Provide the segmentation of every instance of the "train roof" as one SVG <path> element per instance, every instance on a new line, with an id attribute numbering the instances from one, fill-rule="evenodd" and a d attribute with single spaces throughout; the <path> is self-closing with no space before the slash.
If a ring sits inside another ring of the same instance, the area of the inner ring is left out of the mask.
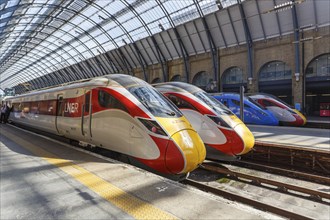
<path id="1" fill-rule="evenodd" d="M 183 90 L 178 90 L 178 92 L 181 91 L 186 91 L 193 94 L 197 92 L 203 91 L 204 93 L 204 90 L 203 90 L 198 87 L 194 85 L 188 84 L 190 83 L 180 82 L 168 82 L 164 83 L 161 83 L 155 84 L 152 86 L 157 87 L 161 86 L 166 88 L 166 86 L 174 86 L 170 88 L 173 89 L 173 87 L 177 87 L 178 88 Z"/>
<path id="2" fill-rule="evenodd" d="M 112 75 L 107 75 L 94 78 L 85 79 L 71 82 L 41 89 L 32 91 L 27 93 L 15 96 L 12 98 L 19 98 L 28 96 L 33 95 L 39 95 L 39 94 L 55 92 L 71 89 L 86 87 L 108 86 L 110 83 L 114 83 L 124 87 L 127 88 L 137 86 L 145 86 L 149 85 L 149 84 L 142 80 L 132 76 L 124 74 L 110 74 Z"/>
<path id="3" fill-rule="evenodd" d="M 293 106 L 285 102 L 279 98 L 271 94 L 263 93 L 257 93 L 253 94 L 250 94 L 249 97 L 258 99 L 259 98 L 271 98 L 281 103 L 282 104 L 288 106 L 286 107 L 294 108 Z"/>
<path id="4" fill-rule="evenodd" d="M 127 88 L 139 86 L 150 86 L 150 84 L 149 84 L 143 80 L 133 76 L 124 74 L 112 74 L 108 75 L 102 76 L 109 79 L 115 81 L 122 86 L 127 89 Z"/>

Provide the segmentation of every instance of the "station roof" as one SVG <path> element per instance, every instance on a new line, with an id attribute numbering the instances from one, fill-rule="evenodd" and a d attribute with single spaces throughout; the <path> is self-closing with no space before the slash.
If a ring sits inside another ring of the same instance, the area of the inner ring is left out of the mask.
<path id="1" fill-rule="evenodd" d="M 20 92 L 75 80 L 113 73 L 125 72 L 129 73 L 133 68 L 144 68 L 149 65 L 157 64 L 167 61 L 203 53 L 210 51 L 212 46 L 218 49 L 246 44 L 248 40 L 246 36 L 247 30 L 253 41 L 266 40 L 270 38 L 287 35 L 294 32 L 293 17 L 294 11 L 286 8 L 296 7 L 299 27 L 316 28 L 329 25 L 329 1 L 297 1 L 275 0 L 262 1 L 250 0 L 111 0 L 2 0 L 0 4 L 0 90 L 15 87 Z M 248 30 L 244 29 L 244 20 L 246 20 Z"/>

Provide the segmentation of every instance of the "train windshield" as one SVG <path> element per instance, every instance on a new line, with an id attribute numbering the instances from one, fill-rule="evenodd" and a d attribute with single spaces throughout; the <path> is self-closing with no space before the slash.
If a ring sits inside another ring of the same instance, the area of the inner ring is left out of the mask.
<path id="1" fill-rule="evenodd" d="M 150 86 L 136 86 L 128 88 L 127 88 L 129 92 L 135 96 L 154 116 L 161 117 L 181 117 L 182 113 L 178 110 L 176 106 L 169 101 L 161 94 L 152 87 Z"/>
<path id="2" fill-rule="evenodd" d="M 199 92 L 194 93 L 194 95 L 205 103 L 219 114 L 221 115 L 225 114 L 229 115 L 233 115 L 233 113 L 224 105 L 212 96 L 207 93 L 203 91 L 199 91 Z"/>

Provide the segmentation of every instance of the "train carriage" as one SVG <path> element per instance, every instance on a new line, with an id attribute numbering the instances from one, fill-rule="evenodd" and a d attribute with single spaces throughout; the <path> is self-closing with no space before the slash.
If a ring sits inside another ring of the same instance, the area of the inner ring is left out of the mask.
<path id="1" fill-rule="evenodd" d="M 245 96 L 244 99 L 244 123 L 250 124 L 267 125 L 279 125 L 279 120 L 266 108 L 262 106 L 250 98 Z M 240 117 L 240 95 L 236 93 L 215 93 L 210 95 L 212 95 L 212 96 L 225 105 L 234 113 L 239 117 Z"/>
<path id="2" fill-rule="evenodd" d="M 195 169 L 205 158 L 205 147 L 199 136 L 179 110 L 161 94 L 146 82 L 132 76 L 120 74 L 115 74 L 102 77 L 86 80 L 33 92 L 8 99 L 13 105 L 13 111 L 10 118 L 13 122 L 22 124 L 76 140 L 84 145 L 97 146 L 130 156 L 139 166 L 166 175 L 184 175 Z"/>
<path id="3" fill-rule="evenodd" d="M 306 119 L 304 115 L 300 113 L 300 112 L 281 100 L 274 96 L 269 94 L 260 93 L 258 94 L 253 94 L 248 96 L 270 111 L 275 115 L 279 121 L 280 125 L 302 126 L 306 124 Z"/>

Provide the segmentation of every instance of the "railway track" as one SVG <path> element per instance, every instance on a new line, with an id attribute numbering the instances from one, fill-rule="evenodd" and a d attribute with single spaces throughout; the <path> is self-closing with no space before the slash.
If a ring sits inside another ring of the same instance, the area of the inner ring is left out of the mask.
<path id="1" fill-rule="evenodd" d="M 321 202 L 330 203 L 330 194 L 323 192 L 309 189 L 281 182 L 276 181 L 255 176 L 242 173 L 229 170 L 229 169 L 218 167 L 218 164 L 208 163 L 209 164 L 204 163 L 200 168 L 206 170 L 213 172 L 224 175 L 229 178 L 236 180 L 242 181 L 247 183 L 272 189 L 280 192 L 289 194 L 301 197 L 307 197 L 312 200 L 317 202 Z"/>
<path id="2" fill-rule="evenodd" d="M 270 170 L 270 167 L 282 169 L 291 170 L 293 175 L 297 175 L 295 176 L 305 178 L 308 176 L 299 174 L 299 173 L 309 174 L 311 175 L 309 179 L 310 181 L 314 178 L 312 175 L 321 177 L 325 178 L 317 178 L 317 181 L 328 181 L 324 179 L 330 177 L 330 153 L 329 151 L 313 149 L 303 148 L 295 146 L 288 146 L 277 144 L 260 142 L 256 142 L 255 146 L 253 151 L 241 157 L 241 161 L 237 162 L 237 164 L 246 165 L 257 167 L 257 164 L 265 166 Z M 297 173 L 293 174 L 294 170 Z"/>
<path id="3" fill-rule="evenodd" d="M 269 190 L 279 192 L 298 199 L 307 199 L 315 202 L 321 204 L 328 206 L 330 203 L 330 194 L 325 192 L 313 190 L 311 189 L 289 184 L 282 182 L 263 178 L 239 172 L 233 171 L 221 166 L 220 164 L 212 162 L 207 162 L 202 164 L 201 169 L 213 174 L 215 173 L 228 179 L 245 183 L 258 187 L 269 189 Z M 235 192 L 231 192 L 227 189 L 219 189 L 220 185 L 218 187 L 209 185 L 216 185 L 214 184 L 209 184 L 191 179 L 187 179 L 181 182 L 199 189 L 222 197 L 231 200 L 248 205 L 261 210 L 270 212 L 289 219 L 313 219 L 306 216 L 301 215 L 294 211 L 290 211 L 289 212 L 290 208 L 286 209 L 260 201 L 256 199 L 248 198 L 248 195 L 243 195 L 237 191 Z"/>
<path id="4" fill-rule="evenodd" d="M 212 187 L 206 185 L 189 179 L 187 179 L 181 182 L 184 184 L 189 185 L 199 189 L 206 192 L 212 193 L 214 194 L 230 200 L 236 201 L 256 208 L 265 211 L 269 212 L 285 217 L 289 219 L 306 220 L 313 219 L 302 215 L 292 212 L 261 202 L 238 195 L 227 191 Z"/>
<path id="5" fill-rule="evenodd" d="M 300 171 L 293 170 L 289 168 L 283 167 L 275 167 L 269 164 L 263 164 L 255 162 L 249 161 L 237 161 L 230 163 L 230 164 L 241 167 L 250 169 L 257 170 L 279 175 L 298 179 L 307 181 L 326 185 L 330 185 L 330 179 L 329 177 L 321 176 L 320 175 L 307 173 Z M 225 163 L 227 162 L 222 162 Z"/>

